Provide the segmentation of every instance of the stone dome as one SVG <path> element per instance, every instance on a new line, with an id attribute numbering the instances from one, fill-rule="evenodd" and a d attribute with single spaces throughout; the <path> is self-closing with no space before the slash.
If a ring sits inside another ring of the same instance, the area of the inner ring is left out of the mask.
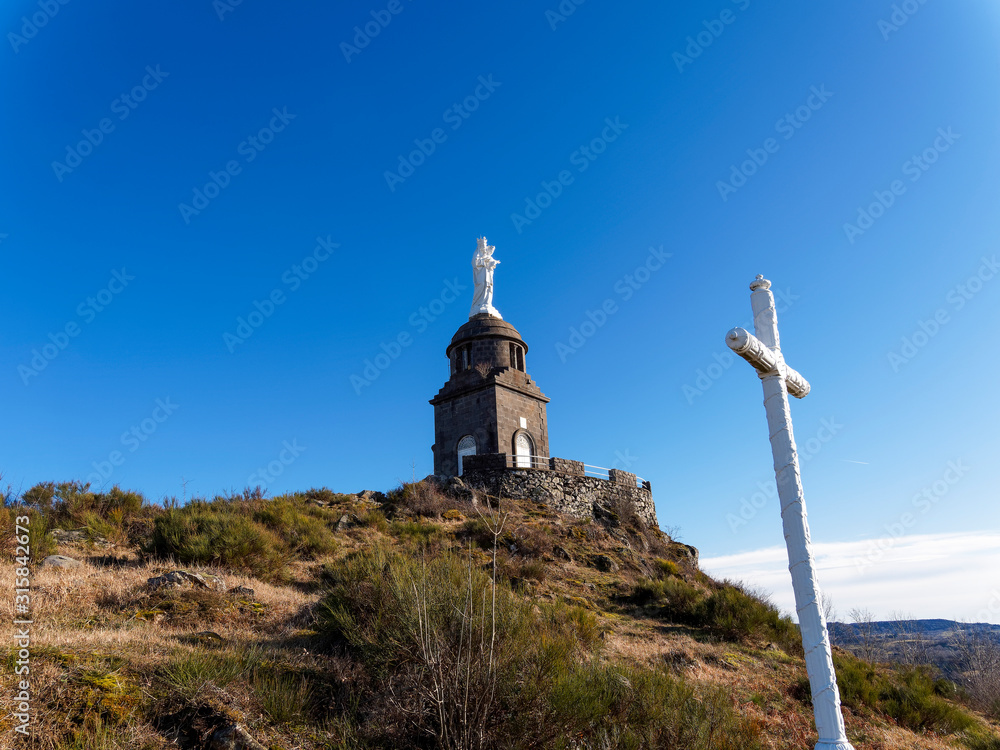
<path id="1" fill-rule="evenodd" d="M 476 339 L 491 338 L 517 342 L 522 348 L 526 354 L 528 347 L 517 330 L 508 322 L 485 313 L 481 313 L 472 317 L 456 331 L 446 351 L 446 356 L 451 357 L 452 350 L 461 343 Z"/>

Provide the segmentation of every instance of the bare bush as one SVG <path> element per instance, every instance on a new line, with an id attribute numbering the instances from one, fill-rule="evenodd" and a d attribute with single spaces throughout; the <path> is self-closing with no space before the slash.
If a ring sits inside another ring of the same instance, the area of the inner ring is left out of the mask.
<path id="1" fill-rule="evenodd" d="M 854 608 L 848 614 L 855 627 L 854 634 L 856 641 L 851 648 L 859 658 L 871 664 L 884 660 L 884 650 L 874 614 L 869 609 Z"/>
<path id="2" fill-rule="evenodd" d="M 890 634 L 893 644 L 893 660 L 908 666 L 914 666 L 931 664 L 933 660 L 930 655 L 931 642 L 922 623 L 914 619 L 912 614 L 900 612 L 894 612 L 889 615 L 890 623 Z"/>
<path id="3" fill-rule="evenodd" d="M 985 628 L 967 624 L 963 624 L 958 630 L 954 640 L 955 646 L 959 652 L 958 667 L 960 671 L 960 681 L 975 705 L 994 718 L 1000 718 L 1000 638 Z"/>

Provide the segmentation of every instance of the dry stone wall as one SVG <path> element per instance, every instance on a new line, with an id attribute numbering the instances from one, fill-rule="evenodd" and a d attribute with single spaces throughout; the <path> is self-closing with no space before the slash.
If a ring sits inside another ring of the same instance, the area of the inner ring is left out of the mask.
<path id="1" fill-rule="evenodd" d="M 635 474 L 612 469 L 609 479 L 585 476 L 583 463 L 555 458 L 549 459 L 549 468 L 516 468 L 508 466 L 509 458 L 506 454 L 467 456 L 463 461 L 463 482 L 481 488 L 492 495 L 541 502 L 561 512 L 580 518 L 595 518 L 621 507 L 630 507 L 647 525 L 658 528 L 650 483 L 645 481 L 640 487 Z"/>

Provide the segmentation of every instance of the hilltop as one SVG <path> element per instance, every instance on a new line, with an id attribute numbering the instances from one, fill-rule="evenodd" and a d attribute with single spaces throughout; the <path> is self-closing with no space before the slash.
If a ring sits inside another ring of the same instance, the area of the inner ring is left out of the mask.
<path id="1" fill-rule="evenodd" d="M 13 540 L 15 515 L 31 517 L 33 735 L 28 747 L 151 750 L 171 748 L 569 748 L 804 748 L 815 742 L 808 688 L 797 628 L 757 592 L 710 578 L 697 568 L 697 553 L 621 507 L 603 508 L 597 520 L 578 520 L 536 503 L 488 497 L 455 480 L 445 485 L 426 480 L 384 492 L 339 493 L 320 488 L 267 499 L 258 491 L 160 506 L 120 487 L 98 494 L 79 484 L 43 484 L 7 501 L 0 515 L 5 540 Z M 1000 749 L 998 726 L 951 682 L 929 669 L 869 664 L 835 648 L 849 737 L 857 750 Z M 2 719 L 0 747 L 13 747 L 12 716 Z M 15 569 L 5 565 L 3 583 L 13 590 Z M 17 648 L 8 647 L 8 668 L 13 668 Z M 69 560 L 41 561 L 56 552 Z"/>

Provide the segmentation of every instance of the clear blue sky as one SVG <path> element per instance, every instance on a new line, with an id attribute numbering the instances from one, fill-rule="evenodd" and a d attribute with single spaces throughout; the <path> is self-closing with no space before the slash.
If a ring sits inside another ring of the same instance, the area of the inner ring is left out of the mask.
<path id="1" fill-rule="evenodd" d="M 893 17 L 893 3 L 848 2 L 775 7 L 752 0 L 623 6 L 591 0 L 565 16 L 556 1 L 446 8 L 418 0 L 326 5 L 245 1 L 134 4 L 5 2 L 0 53 L 4 192 L 0 208 L 2 473 L 15 488 L 108 472 L 101 482 L 139 489 L 152 499 L 242 489 L 259 468 L 284 457 L 290 463 L 267 482 L 270 493 L 325 485 L 342 492 L 385 488 L 432 471 L 432 398 L 448 376 L 444 347 L 468 315 L 475 237 L 485 234 L 497 248 L 496 305 L 529 343 L 528 369 L 548 397 L 551 453 L 603 466 L 624 465 L 652 482 L 662 527 L 674 526 L 709 559 L 782 545 L 776 501 L 752 493 L 774 484 L 759 382 L 745 362 L 726 360 L 725 331 L 749 323 L 749 281 L 763 272 L 785 296 L 779 320 L 787 360 L 813 383 L 813 394 L 792 406 L 799 446 L 820 446 L 802 468 L 815 540 L 833 544 L 884 540 L 891 548 L 920 536 L 1000 529 L 996 326 L 1000 296 L 998 271 L 1000 141 L 1000 8 L 986 0 L 910 2 Z M 351 379 L 403 332 L 413 340 L 360 394 Z M 560 348 L 608 298 L 616 309 L 576 352 Z M 969 610 L 984 607 L 1000 581 L 996 567 L 979 571 Z M 280 303 L 243 341 L 237 326 L 275 291 Z M 638 274 L 652 247 L 671 256 L 658 271 Z M 935 501 L 913 501 L 927 487 Z"/>

